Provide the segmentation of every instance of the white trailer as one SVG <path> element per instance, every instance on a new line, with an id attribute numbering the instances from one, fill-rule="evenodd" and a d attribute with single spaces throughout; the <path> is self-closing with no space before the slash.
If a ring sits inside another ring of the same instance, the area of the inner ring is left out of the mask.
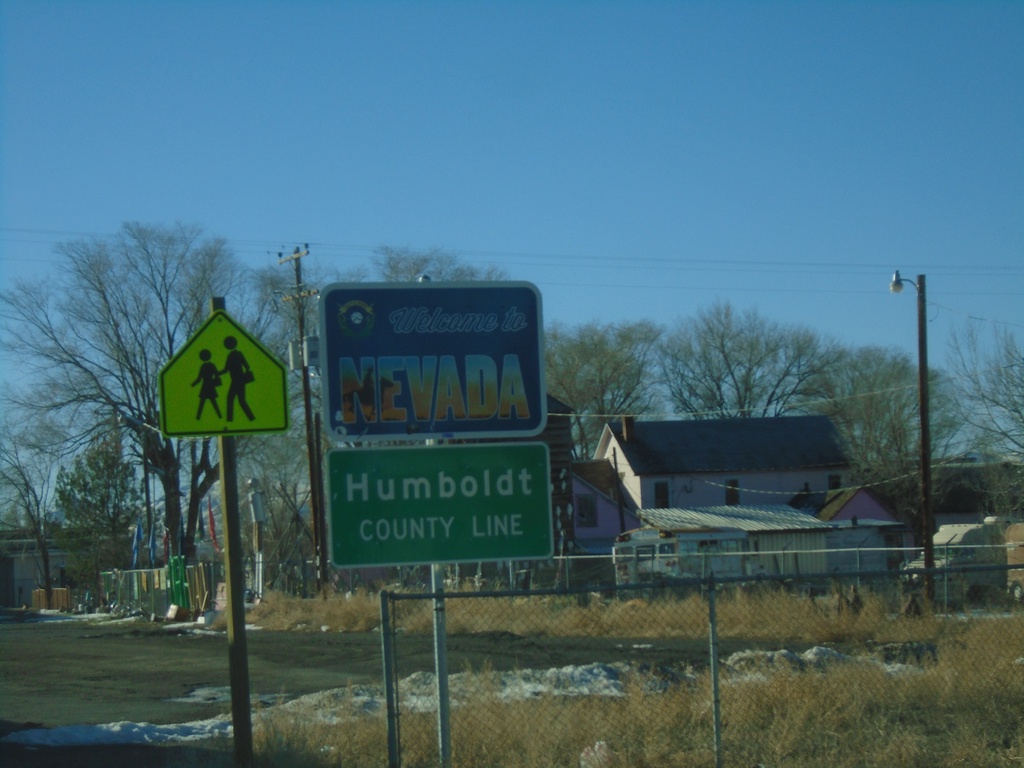
<path id="1" fill-rule="evenodd" d="M 746 559 L 748 552 L 748 538 L 746 532 L 736 529 L 704 529 L 668 530 L 656 528 L 639 528 L 619 535 L 613 545 L 613 555 L 617 584 L 666 583 L 689 578 L 703 578 L 713 573 L 720 578 L 746 575 Z"/>
<path id="2" fill-rule="evenodd" d="M 995 518 L 987 518 L 983 524 L 950 524 L 940 526 L 933 536 L 933 548 L 935 567 L 939 569 L 947 568 L 954 569 L 947 573 L 938 573 L 935 578 L 935 585 L 954 596 L 969 599 L 979 599 L 987 593 L 1001 592 L 1007 588 L 1007 572 L 1003 570 L 956 571 L 958 567 L 1006 565 L 1009 560 L 1004 526 Z M 921 569 L 925 566 L 923 554 L 919 554 L 915 559 L 905 565 L 910 569 Z M 919 583 L 923 581 L 921 574 L 912 573 L 911 582 Z"/>

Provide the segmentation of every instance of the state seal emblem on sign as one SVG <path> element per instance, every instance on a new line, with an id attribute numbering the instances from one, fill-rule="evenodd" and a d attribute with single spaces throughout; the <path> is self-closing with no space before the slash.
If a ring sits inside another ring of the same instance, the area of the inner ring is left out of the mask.
<path id="1" fill-rule="evenodd" d="M 358 338 L 363 338 L 369 335 L 373 328 L 375 321 L 375 317 L 372 306 L 360 300 L 351 300 L 338 309 L 338 321 L 341 332 L 346 336 Z"/>

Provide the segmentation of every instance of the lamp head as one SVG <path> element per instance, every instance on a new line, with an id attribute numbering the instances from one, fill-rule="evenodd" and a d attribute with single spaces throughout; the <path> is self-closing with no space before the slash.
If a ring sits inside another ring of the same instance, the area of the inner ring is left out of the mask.
<path id="1" fill-rule="evenodd" d="M 903 292 L 903 282 L 898 269 L 894 273 L 893 278 L 890 284 L 890 292 L 896 294 Z"/>

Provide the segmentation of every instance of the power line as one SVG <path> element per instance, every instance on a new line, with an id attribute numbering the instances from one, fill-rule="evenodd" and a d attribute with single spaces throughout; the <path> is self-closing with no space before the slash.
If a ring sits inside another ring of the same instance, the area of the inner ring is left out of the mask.
<path id="1" fill-rule="evenodd" d="M 822 264 L 821 259 L 795 260 L 743 258 L 668 256 L 653 256 L 631 253 L 616 255 L 538 251 L 507 251 L 454 247 L 441 249 L 471 263 L 493 263 L 493 259 L 531 259 L 537 261 L 519 261 L 519 266 L 579 266 L 618 269 L 628 263 L 631 269 L 672 270 L 692 270 L 696 268 L 711 271 L 734 272 L 736 268 L 760 267 L 778 273 L 780 269 L 803 272 L 812 268 L 816 273 L 833 268 Z M 963 264 L 945 268 L 927 264 L 928 272 L 945 276 L 1024 276 L 1024 265 Z M 115 237 L 117 233 L 0 227 L 0 233 L 16 233 L 46 235 L 44 240 L 26 240 L 0 236 L 2 242 L 58 245 L 62 238 L 85 237 L 101 239 Z M 327 259 L 348 258 L 354 255 L 372 256 L 382 245 L 374 245 L 309 241 L 309 246 L 317 248 L 320 256 Z M 261 258 L 274 256 L 280 249 L 279 240 L 237 238 L 224 238 L 239 253 L 247 253 Z M 846 263 L 836 270 L 849 274 L 873 274 L 891 270 L 891 263 Z M 439 250 L 434 246 L 427 248 L 409 248 L 413 252 Z M 9 260 L 15 257 L 5 253 L 0 259 Z M 916 265 L 911 264 L 904 267 L 907 272 Z"/>

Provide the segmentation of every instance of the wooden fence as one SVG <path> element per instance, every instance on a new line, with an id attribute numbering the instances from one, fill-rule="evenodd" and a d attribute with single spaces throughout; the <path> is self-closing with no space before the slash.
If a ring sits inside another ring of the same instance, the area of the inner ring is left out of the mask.
<path id="1" fill-rule="evenodd" d="M 47 591 L 44 589 L 37 589 L 32 592 L 32 608 L 35 610 L 71 610 L 71 603 L 70 590 L 66 588 L 54 588 L 50 590 L 50 597 L 47 601 Z"/>

